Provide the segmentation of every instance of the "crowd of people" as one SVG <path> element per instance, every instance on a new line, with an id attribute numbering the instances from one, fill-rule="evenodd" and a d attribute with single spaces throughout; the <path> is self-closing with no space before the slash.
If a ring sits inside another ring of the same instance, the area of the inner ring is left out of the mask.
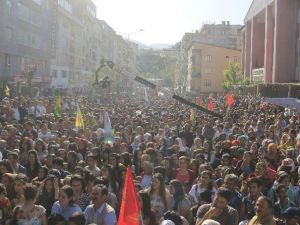
<path id="1" fill-rule="evenodd" d="M 116 225 L 121 204 L 126 168 L 131 166 L 140 209 L 140 225 L 147 225 L 251 225 L 300 224 L 300 117 L 297 112 L 264 102 L 262 98 L 236 95 L 234 105 L 230 108 L 226 107 L 226 98 L 220 95 L 214 97 L 214 110 L 224 117 L 216 118 L 198 110 L 192 118 L 190 108 L 170 98 L 149 93 L 149 103 L 146 108 L 140 95 L 128 97 L 123 96 L 110 101 L 101 103 L 97 97 L 87 96 L 63 96 L 61 104 L 62 110 L 61 116 L 54 115 L 55 97 L 41 97 L 34 99 L 21 96 L 14 98 L 4 98 L 0 103 L 0 223 L 8 225 L 61 225 L 65 224 L 76 225 L 91 224 Z M 113 139 L 107 139 L 104 127 L 104 113 L 109 115 L 113 131 Z M 76 103 L 80 103 L 85 128 L 75 127 Z"/>

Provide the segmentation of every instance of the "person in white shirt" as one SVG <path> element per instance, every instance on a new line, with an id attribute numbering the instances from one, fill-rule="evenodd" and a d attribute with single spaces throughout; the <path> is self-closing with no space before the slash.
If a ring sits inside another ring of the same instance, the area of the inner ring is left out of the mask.
<path id="1" fill-rule="evenodd" d="M 11 108 L 12 112 L 12 116 L 14 120 L 16 120 L 18 123 L 20 120 L 20 113 L 18 108 L 18 104 L 16 102 L 12 102 L 12 106 Z"/>
<path id="2" fill-rule="evenodd" d="M 47 142 L 51 140 L 53 137 L 52 133 L 51 132 L 48 128 L 48 125 L 46 123 L 42 123 L 40 132 L 38 134 L 38 138 L 43 140 Z"/>
<path id="3" fill-rule="evenodd" d="M 35 111 L 36 118 L 42 118 L 47 112 L 46 108 L 41 101 L 37 103 Z"/>
<path id="4" fill-rule="evenodd" d="M 189 192 L 189 194 L 192 198 L 196 204 L 200 205 L 202 204 L 211 203 L 214 198 L 215 194 L 217 190 L 213 187 L 213 183 L 212 174 L 210 171 L 206 170 L 202 172 L 201 172 L 200 176 L 199 176 L 197 184 L 194 184 Z M 207 199 L 203 199 L 203 197 L 204 195 Z M 204 192 L 208 192 L 205 195 L 204 194 Z"/>

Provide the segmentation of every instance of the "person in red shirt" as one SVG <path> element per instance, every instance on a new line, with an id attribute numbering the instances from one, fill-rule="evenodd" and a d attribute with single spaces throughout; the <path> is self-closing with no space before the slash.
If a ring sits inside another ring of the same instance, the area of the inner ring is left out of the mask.
<path id="1" fill-rule="evenodd" d="M 180 181 L 185 187 L 187 193 L 189 191 L 194 180 L 194 175 L 193 171 L 189 169 L 189 161 L 187 157 L 185 156 L 181 156 L 179 159 L 179 167 L 176 171 L 176 179 Z"/>

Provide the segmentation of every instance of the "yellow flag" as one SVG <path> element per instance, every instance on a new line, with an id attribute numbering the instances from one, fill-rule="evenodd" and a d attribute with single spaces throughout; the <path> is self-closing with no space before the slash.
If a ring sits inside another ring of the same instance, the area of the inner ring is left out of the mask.
<path id="1" fill-rule="evenodd" d="M 10 89 L 8 85 L 6 85 L 5 93 L 6 97 L 10 97 Z"/>
<path id="2" fill-rule="evenodd" d="M 82 114 L 78 103 L 77 106 L 77 110 L 76 117 L 75 126 L 76 128 L 80 128 L 84 129 L 84 123 Z"/>
<path id="3" fill-rule="evenodd" d="M 195 122 L 196 118 L 195 111 L 194 109 L 191 109 L 190 116 L 190 120 L 191 122 Z"/>

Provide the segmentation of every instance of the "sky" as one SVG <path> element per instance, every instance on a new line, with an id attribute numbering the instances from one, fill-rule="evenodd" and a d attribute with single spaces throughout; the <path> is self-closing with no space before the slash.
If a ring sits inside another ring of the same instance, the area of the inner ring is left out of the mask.
<path id="1" fill-rule="evenodd" d="M 97 7 L 97 17 L 105 21 L 119 34 L 132 40 L 138 41 L 145 44 L 174 44 L 181 40 L 185 32 L 193 32 L 200 29 L 203 23 L 220 23 L 223 21 L 230 21 L 231 24 L 242 24 L 248 10 L 251 4 L 252 0 L 93 0 Z"/>

